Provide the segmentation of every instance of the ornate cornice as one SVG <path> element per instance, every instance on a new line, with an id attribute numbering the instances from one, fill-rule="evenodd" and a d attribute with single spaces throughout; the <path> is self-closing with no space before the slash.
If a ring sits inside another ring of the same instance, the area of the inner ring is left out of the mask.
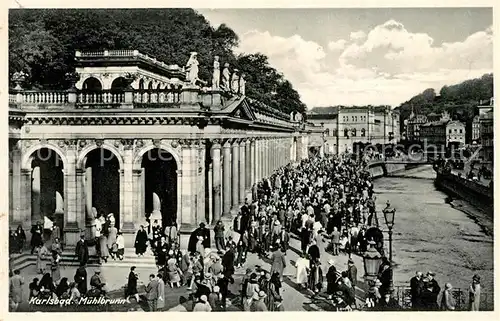
<path id="1" fill-rule="evenodd" d="M 81 126 L 104 125 L 182 125 L 199 126 L 201 121 L 205 127 L 205 125 L 220 125 L 222 120 L 218 118 L 210 118 L 200 115 L 196 115 L 183 117 L 161 116 L 135 116 L 133 115 L 127 116 L 62 116 L 43 115 L 37 116 L 31 115 L 24 118 L 24 122 L 28 125 L 74 125 Z"/>

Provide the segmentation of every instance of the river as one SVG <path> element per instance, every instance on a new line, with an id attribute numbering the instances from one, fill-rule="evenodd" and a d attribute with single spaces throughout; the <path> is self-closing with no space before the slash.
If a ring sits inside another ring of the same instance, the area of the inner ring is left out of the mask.
<path id="1" fill-rule="evenodd" d="M 374 190 L 377 197 L 377 208 L 384 208 L 387 199 L 396 210 L 395 223 L 393 230 L 393 260 L 396 265 L 394 271 L 394 281 L 395 285 L 407 283 L 416 271 L 432 271 L 436 273 L 436 279 L 443 288 L 448 281 L 455 287 L 465 288 L 469 285 L 474 274 L 480 275 L 483 291 L 493 292 L 493 267 L 494 263 L 493 236 L 485 231 L 493 230 L 493 223 L 484 223 L 492 226 L 481 226 L 470 214 L 478 210 L 467 204 L 468 214 L 452 207 L 446 194 L 436 189 L 433 182 L 435 174 L 431 166 L 423 166 L 406 171 L 399 177 L 385 177 L 374 180 Z M 378 215 L 382 230 L 387 230 L 382 213 Z"/>

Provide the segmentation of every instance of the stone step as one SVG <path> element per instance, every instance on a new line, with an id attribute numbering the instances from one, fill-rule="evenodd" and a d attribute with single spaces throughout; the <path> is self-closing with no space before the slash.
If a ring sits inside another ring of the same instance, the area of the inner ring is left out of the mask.
<path id="1" fill-rule="evenodd" d="M 134 265 L 138 267 L 148 267 L 155 266 L 155 257 L 151 252 L 147 252 L 144 256 L 138 257 L 135 253 L 135 249 L 125 249 L 123 260 L 116 260 L 108 259 L 108 263 L 103 263 L 102 266 L 126 266 L 129 267 Z M 22 270 L 31 265 L 35 265 L 37 261 L 37 255 L 28 253 L 16 254 L 11 255 L 9 261 L 9 266 L 10 270 L 18 269 Z M 79 263 L 73 251 L 66 250 L 62 252 L 60 264 L 63 266 L 78 266 Z M 99 258 L 95 255 L 89 255 L 89 259 L 88 266 L 101 266 L 99 263 Z M 44 259 L 42 260 L 45 265 L 50 263 L 50 259 Z"/>

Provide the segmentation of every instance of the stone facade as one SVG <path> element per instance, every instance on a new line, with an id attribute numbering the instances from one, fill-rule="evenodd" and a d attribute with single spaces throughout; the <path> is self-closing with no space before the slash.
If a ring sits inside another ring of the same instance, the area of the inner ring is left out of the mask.
<path id="1" fill-rule="evenodd" d="M 144 70 L 134 81 L 141 80 L 150 70 L 158 70 L 150 78 L 161 86 L 147 92 L 148 105 L 132 97 L 146 93 L 140 86 L 118 90 L 104 98 L 113 77 L 124 75 L 122 70 L 113 76 L 110 67 L 118 70 L 120 66 L 106 65 L 104 57 L 99 66 L 94 65 L 99 56 L 88 53 L 79 53 L 93 58 L 93 67 L 87 66 L 82 61 L 77 70 L 83 74 L 73 90 L 46 93 L 19 89 L 11 90 L 9 103 L 10 201 L 9 223 L 11 228 L 21 225 L 27 230 L 46 215 L 63 228 L 63 240 L 68 247 L 74 245 L 82 233 L 92 234 L 93 208 L 104 214 L 114 211 L 118 227 L 125 235 L 127 247 L 132 247 L 135 233 L 139 226 L 145 223 L 147 215 L 158 212 L 162 221 L 178 224 L 182 232 L 190 232 L 202 222 L 212 224 L 225 217 L 230 218 L 246 199 L 251 197 L 252 186 L 281 166 L 308 158 L 308 135 L 321 135 L 320 129 L 289 121 L 289 116 L 272 110 L 240 94 L 205 89 L 185 83 L 176 68 L 148 58 L 139 67 Z M 91 92 L 95 100 L 81 100 L 90 95 L 82 86 L 89 76 L 110 81 L 102 81 L 102 91 Z M 162 94 L 165 98 L 174 91 L 167 84 L 176 84 L 177 95 L 176 102 L 158 99 Z M 113 57 L 131 55 L 137 56 L 137 52 L 107 52 Z M 59 174 L 60 180 L 47 180 L 46 170 Z"/>
<path id="2" fill-rule="evenodd" d="M 354 143 L 360 142 L 365 143 L 380 144 L 395 143 L 400 140 L 399 119 L 399 114 L 388 107 L 379 107 L 365 106 L 363 107 L 334 107 L 316 108 L 308 113 L 308 121 L 316 125 L 321 125 L 324 131 L 325 149 L 325 153 L 335 154 L 347 151 L 352 151 Z"/>

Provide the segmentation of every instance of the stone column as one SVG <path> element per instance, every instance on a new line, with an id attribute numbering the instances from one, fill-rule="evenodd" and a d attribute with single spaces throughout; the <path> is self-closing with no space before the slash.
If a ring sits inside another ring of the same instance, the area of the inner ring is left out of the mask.
<path id="1" fill-rule="evenodd" d="M 31 184 L 32 180 L 31 179 L 32 169 L 26 169 L 22 168 L 21 171 L 20 194 L 17 196 L 19 199 L 19 207 L 20 205 L 19 211 L 20 216 L 25 223 L 24 227 L 29 231 L 33 223 L 31 217 L 32 213 L 31 204 Z M 16 208 L 13 209 L 16 211 Z"/>
<path id="2" fill-rule="evenodd" d="M 143 204 L 144 194 L 145 192 L 143 183 L 144 169 L 135 169 L 132 171 L 133 191 L 134 189 L 133 196 L 133 217 L 134 225 L 138 227 L 145 222 L 145 209 Z"/>
<path id="3" fill-rule="evenodd" d="M 239 209 L 239 145 L 237 140 L 233 141 L 231 157 L 232 167 L 232 209 L 233 212 L 237 213 Z"/>
<path id="4" fill-rule="evenodd" d="M 256 141 L 254 138 L 251 140 L 250 149 L 250 181 L 249 185 L 251 189 L 256 181 Z"/>
<path id="5" fill-rule="evenodd" d="M 264 148 L 264 153 L 263 151 L 264 156 L 263 163 L 264 170 L 263 177 L 266 178 L 269 176 L 269 141 L 266 137 L 263 142 Z"/>
<path id="6" fill-rule="evenodd" d="M 245 192 L 246 182 L 245 178 L 246 174 L 246 158 L 245 151 L 246 141 L 242 141 L 240 144 L 239 149 L 239 181 L 239 203 L 244 203 L 245 197 L 246 196 Z"/>
<path id="7" fill-rule="evenodd" d="M 231 145 L 229 140 L 226 140 L 223 146 L 223 216 L 230 216 L 231 204 L 231 183 L 230 179 L 231 169 Z"/>
<path id="8" fill-rule="evenodd" d="M 123 152 L 123 179 L 120 183 L 120 187 L 123 191 L 123 201 L 121 201 L 122 207 L 120 210 L 121 213 L 121 217 L 120 221 L 122 225 L 122 231 L 125 233 L 135 235 L 136 228 L 134 225 L 134 208 L 133 206 L 134 194 L 137 193 L 134 189 L 133 178 L 133 145 L 125 145 Z M 125 245 L 131 247 L 135 244 L 131 243 Z M 131 242 L 135 242 L 130 237 Z"/>
<path id="9" fill-rule="evenodd" d="M 222 208 L 221 203 L 221 145 L 217 139 L 212 146 L 212 174 L 213 180 L 212 178 L 213 194 L 213 217 L 212 224 L 215 224 L 221 217 Z"/>
<path id="10" fill-rule="evenodd" d="M 21 167 L 21 151 L 17 149 L 11 151 L 12 162 L 11 167 L 12 172 L 11 175 L 11 182 L 10 189 L 11 200 L 10 211 L 11 209 L 10 218 L 10 225 L 16 228 L 20 223 L 24 229 L 30 228 L 30 224 L 24 214 L 22 210 L 22 202 L 28 202 L 29 198 L 25 198 L 23 191 L 23 180 L 24 176 Z M 29 222 L 32 220 L 29 218 Z"/>
<path id="11" fill-rule="evenodd" d="M 251 157 L 251 140 L 247 140 L 246 142 L 245 149 L 245 177 L 245 185 L 246 195 L 249 192 L 252 184 L 251 173 L 252 160 Z"/>
<path id="12" fill-rule="evenodd" d="M 33 168 L 31 178 L 32 178 L 31 187 L 31 194 L 32 222 L 36 223 L 36 222 L 40 221 L 43 225 L 43 218 L 41 214 L 40 202 L 41 200 L 41 187 L 40 174 L 41 176 L 40 170 L 42 169 L 38 166 Z"/>
<path id="13" fill-rule="evenodd" d="M 182 149 L 182 162 L 181 166 L 182 170 L 178 173 L 182 178 L 181 202 L 178 206 L 182 206 L 180 220 L 181 226 L 181 230 L 188 232 L 192 231 L 195 227 L 196 223 L 196 212 L 197 198 L 196 194 L 197 188 L 195 185 L 195 181 L 197 174 L 196 151 L 198 149 L 191 145 L 191 141 L 187 140 L 183 142 Z"/>
<path id="14" fill-rule="evenodd" d="M 92 212 L 92 169 L 93 168 L 89 167 L 85 169 L 83 184 L 84 182 L 84 192 L 86 216 L 90 218 L 93 213 Z"/>
<path id="15" fill-rule="evenodd" d="M 67 162 L 64 169 L 64 186 L 66 202 L 66 211 L 64 227 L 64 240 L 67 247 L 74 247 L 85 227 L 85 190 L 84 179 L 85 171 L 81 168 L 77 168 L 77 156 L 76 141 L 70 141 L 66 154 Z"/>

